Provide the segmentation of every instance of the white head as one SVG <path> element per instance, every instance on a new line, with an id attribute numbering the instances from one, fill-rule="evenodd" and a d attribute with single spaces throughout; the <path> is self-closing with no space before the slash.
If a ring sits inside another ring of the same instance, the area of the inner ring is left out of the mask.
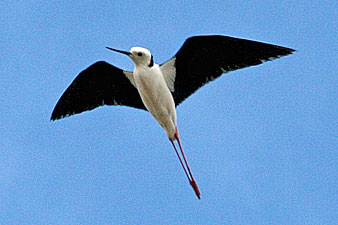
<path id="1" fill-rule="evenodd" d="M 108 47 L 107 47 L 108 49 L 124 54 L 128 55 L 133 61 L 136 65 L 145 65 L 151 67 L 153 66 L 153 57 L 149 50 L 141 47 L 135 47 L 131 48 L 130 52 L 124 51 L 119 50 Z"/>

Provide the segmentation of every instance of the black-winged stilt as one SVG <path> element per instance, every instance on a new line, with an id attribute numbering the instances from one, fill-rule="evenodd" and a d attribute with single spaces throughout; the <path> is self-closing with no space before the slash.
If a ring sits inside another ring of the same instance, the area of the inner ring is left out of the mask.
<path id="1" fill-rule="evenodd" d="M 218 35 L 211 36 L 197 36 L 188 38 L 174 57 L 160 65 L 154 63 L 152 55 L 149 50 L 139 47 L 134 47 L 128 52 L 106 47 L 109 49 L 129 56 L 135 64 L 134 72 L 128 72 L 102 61 L 96 62 L 80 73 L 61 96 L 52 113 L 51 120 L 56 120 L 104 105 L 125 105 L 149 111 L 163 128 L 168 136 L 173 146 L 186 175 L 198 198 L 200 198 L 200 191 L 189 167 L 178 133 L 176 117 L 176 106 L 203 85 L 217 78 L 223 73 L 254 65 L 290 54 L 295 51 L 288 48 L 254 41 Z M 174 141 L 178 142 L 183 161 L 176 147 Z"/>

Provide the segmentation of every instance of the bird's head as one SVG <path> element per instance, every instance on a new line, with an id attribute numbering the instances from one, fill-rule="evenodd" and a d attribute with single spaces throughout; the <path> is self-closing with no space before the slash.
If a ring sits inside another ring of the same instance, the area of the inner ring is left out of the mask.
<path id="1" fill-rule="evenodd" d="M 131 54 L 130 56 L 136 65 L 137 64 L 141 64 L 148 65 L 152 66 L 153 62 L 153 58 L 152 55 L 149 50 L 141 47 L 134 47 L 130 49 Z"/>
<path id="2" fill-rule="evenodd" d="M 107 47 L 108 49 L 124 54 L 129 56 L 133 61 L 136 65 L 145 65 L 151 67 L 152 67 L 154 63 L 153 61 L 153 57 L 149 50 L 141 47 L 135 47 L 131 48 L 130 52 L 124 51 L 119 50 L 108 47 Z"/>

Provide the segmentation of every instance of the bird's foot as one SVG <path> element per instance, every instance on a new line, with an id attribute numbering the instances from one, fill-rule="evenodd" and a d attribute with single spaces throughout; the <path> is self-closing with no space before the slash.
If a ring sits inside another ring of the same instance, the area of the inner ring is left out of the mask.
<path id="1" fill-rule="evenodd" d="M 196 182 L 195 179 L 191 179 L 193 180 L 190 180 L 190 184 L 194 190 L 196 195 L 198 198 L 199 200 L 200 198 L 200 192 Z"/>

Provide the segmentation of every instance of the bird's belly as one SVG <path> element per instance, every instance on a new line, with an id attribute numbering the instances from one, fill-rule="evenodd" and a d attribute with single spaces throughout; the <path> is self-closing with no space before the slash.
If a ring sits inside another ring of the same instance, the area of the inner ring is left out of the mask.
<path id="1" fill-rule="evenodd" d="M 150 81 L 145 77 L 137 79 L 137 88 L 144 104 L 147 109 L 164 129 L 170 139 L 175 139 L 176 127 L 176 113 L 175 104 L 171 93 L 167 87 L 164 80 L 160 80 L 153 79 Z"/>

